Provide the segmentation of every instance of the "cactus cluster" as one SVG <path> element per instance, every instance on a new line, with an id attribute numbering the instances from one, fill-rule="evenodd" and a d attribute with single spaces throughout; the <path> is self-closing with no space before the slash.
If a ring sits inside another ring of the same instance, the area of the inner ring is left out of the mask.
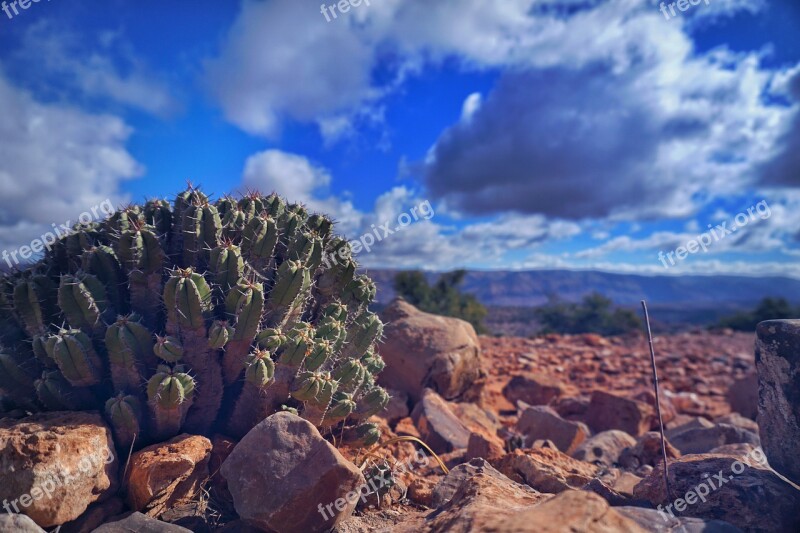
<path id="1" fill-rule="evenodd" d="M 53 245 L 39 262 L 22 271 L 2 275 L 0 287 L 0 410 L 103 410 L 121 447 L 165 440 L 183 431 L 197 434 L 224 433 L 240 437 L 269 414 L 290 408 L 322 429 L 340 428 L 354 441 L 367 445 L 380 438 L 376 427 L 364 421 L 387 405 L 389 395 L 374 382 L 384 363 L 374 349 L 384 326 L 368 308 L 375 295 L 375 286 L 367 276 L 357 274 L 347 241 L 333 234 L 333 221 L 274 195 L 250 193 L 238 200 L 227 196 L 214 202 L 191 186 L 173 201 L 152 200 L 120 209 L 103 222 L 79 225 Z M 322 262 L 331 253 L 342 260 Z"/>

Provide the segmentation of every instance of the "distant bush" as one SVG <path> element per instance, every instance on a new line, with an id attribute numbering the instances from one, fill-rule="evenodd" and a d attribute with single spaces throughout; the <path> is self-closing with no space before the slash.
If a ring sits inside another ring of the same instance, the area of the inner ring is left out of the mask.
<path id="1" fill-rule="evenodd" d="M 433 286 L 429 285 L 424 274 L 419 271 L 412 271 L 400 272 L 395 276 L 394 285 L 394 290 L 407 301 L 423 311 L 445 316 L 455 317 L 468 321 L 478 333 L 487 333 L 482 321 L 487 316 L 487 310 L 473 295 L 460 293 L 459 287 L 463 281 L 466 271 L 461 269 L 448 273 L 442 274 Z"/>
<path id="2" fill-rule="evenodd" d="M 535 317 L 541 325 L 541 333 L 557 333 L 566 334 L 595 333 L 603 335 L 615 335 L 642 329 L 642 320 L 631 310 L 619 308 L 614 308 L 612 301 L 599 293 L 593 293 L 584 297 L 581 303 L 552 302 L 535 310 Z"/>
<path id="3" fill-rule="evenodd" d="M 740 331 L 755 331 L 757 323 L 767 320 L 791 318 L 800 314 L 800 309 L 794 309 L 786 299 L 782 298 L 772 298 L 768 297 L 763 299 L 753 311 L 749 312 L 740 312 L 721 319 L 718 325 L 720 327 L 725 327 Z"/>

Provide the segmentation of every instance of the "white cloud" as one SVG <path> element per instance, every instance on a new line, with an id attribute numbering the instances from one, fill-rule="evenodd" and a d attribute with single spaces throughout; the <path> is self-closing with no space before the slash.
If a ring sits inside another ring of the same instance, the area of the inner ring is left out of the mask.
<path id="1" fill-rule="evenodd" d="M 53 223 L 61 224 L 70 219 L 74 224 L 78 215 L 109 199 L 116 205 L 129 199 L 119 191 L 121 182 L 139 176 L 143 170 L 124 146 L 132 130 L 121 120 L 115 116 L 90 114 L 72 107 L 38 102 L 30 93 L 11 84 L 0 70 L 0 153 L 0 248 L 9 249 L 24 244 L 48 230 Z"/>

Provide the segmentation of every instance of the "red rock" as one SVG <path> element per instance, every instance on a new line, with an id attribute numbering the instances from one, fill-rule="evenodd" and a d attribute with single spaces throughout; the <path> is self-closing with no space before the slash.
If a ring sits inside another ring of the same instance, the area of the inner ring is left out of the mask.
<path id="1" fill-rule="evenodd" d="M 329 530 L 348 518 L 357 504 L 359 488 L 366 482 L 359 469 L 344 458 L 338 450 L 322 438 L 318 430 L 307 421 L 288 412 L 278 412 L 257 425 L 239 442 L 223 464 L 221 472 L 227 481 L 238 514 L 245 522 L 265 530 L 273 530 L 277 533 L 301 531 L 311 533 Z"/>
<path id="2" fill-rule="evenodd" d="M 620 455 L 625 448 L 636 446 L 636 439 L 623 431 L 619 430 L 609 430 L 597 434 L 580 444 L 572 454 L 573 458 L 600 466 L 609 467 L 619 462 Z"/>
<path id="3" fill-rule="evenodd" d="M 737 412 L 745 417 L 755 420 L 758 413 L 758 380 L 756 372 L 750 372 L 745 376 L 734 381 L 729 387 L 726 394 L 726 399 L 729 404 L 732 411 Z"/>
<path id="4" fill-rule="evenodd" d="M 112 497 L 118 487 L 117 471 L 119 467 L 111 432 L 99 414 L 91 412 L 50 412 L 33 415 L 20 420 L 5 418 L 0 421 L 0 501 L 7 501 L 44 528 L 59 525 L 78 518 L 93 502 L 100 502 Z"/>
<path id="5" fill-rule="evenodd" d="M 140 450 L 132 455 L 125 481 L 128 503 L 131 509 L 142 512 L 156 518 L 175 505 L 187 503 L 196 498 L 209 475 L 208 464 L 211 456 L 212 444 L 206 437 L 183 434 L 163 443 L 156 444 Z"/>
<path id="6" fill-rule="evenodd" d="M 479 433 L 471 433 L 469 439 L 465 460 L 469 461 L 476 458 L 483 458 L 490 462 L 503 456 L 505 453 L 503 442 L 498 438 L 490 439 Z"/>
<path id="7" fill-rule="evenodd" d="M 619 429 L 636 437 L 649 430 L 653 417 L 653 408 L 644 403 L 608 393 L 603 391 L 593 391 L 588 409 L 585 415 L 586 422 L 595 433 L 612 429 Z"/>
<path id="8" fill-rule="evenodd" d="M 525 443 L 531 443 L 540 439 L 551 439 L 559 449 L 570 455 L 591 433 L 583 424 L 562 419 L 552 408 L 545 406 L 528 407 L 523 413 L 517 424 L 517 429 L 525 438 Z"/>
<path id="9" fill-rule="evenodd" d="M 519 400 L 530 405 L 547 405 L 561 396 L 564 392 L 564 386 L 558 381 L 542 376 L 529 374 L 522 376 L 515 376 L 507 383 L 502 392 L 505 398 L 515 406 Z"/>
<path id="10" fill-rule="evenodd" d="M 445 453 L 462 448 L 467 448 L 470 432 L 457 416 L 452 412 L 448 403 L 432 390 L 426 388 L 420 400 L 416 405 L 411 415 L 416 427 L 424 441 L 437 453 Z"/>
<path id="11" fill-rule="evenodd" d="M 557 493 L 571 489 L 578 489 L 589 483 L 599 470 L 593 465 L 574 459 L 556 450 L 544 448 L 527 450 L 516 450 L 493 462 L 493 466 L 514 481 L 526 484 L 539 492 L 550 493 Z"/>

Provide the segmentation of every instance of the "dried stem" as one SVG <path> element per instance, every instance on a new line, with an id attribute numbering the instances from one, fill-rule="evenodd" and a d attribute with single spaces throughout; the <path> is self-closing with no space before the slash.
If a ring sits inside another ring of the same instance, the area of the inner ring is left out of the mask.
<path id="1" fill-rule="evenodd" d="M 648 338 L 652 365 L 654 386 L 656 401 L 656 407 L 659 423 L 663 461 L 664 479 L 666 490 L 667 499 L 671 499 L 671 492 L 669 483 L 667 458 L 664 431 L 664 426 L 661 412 L 660 403 L 659 382 L 657 374 L 655 355 L 648 311 L 646 301 L 642 300 L 641 302 L 644 312 Z"/>

